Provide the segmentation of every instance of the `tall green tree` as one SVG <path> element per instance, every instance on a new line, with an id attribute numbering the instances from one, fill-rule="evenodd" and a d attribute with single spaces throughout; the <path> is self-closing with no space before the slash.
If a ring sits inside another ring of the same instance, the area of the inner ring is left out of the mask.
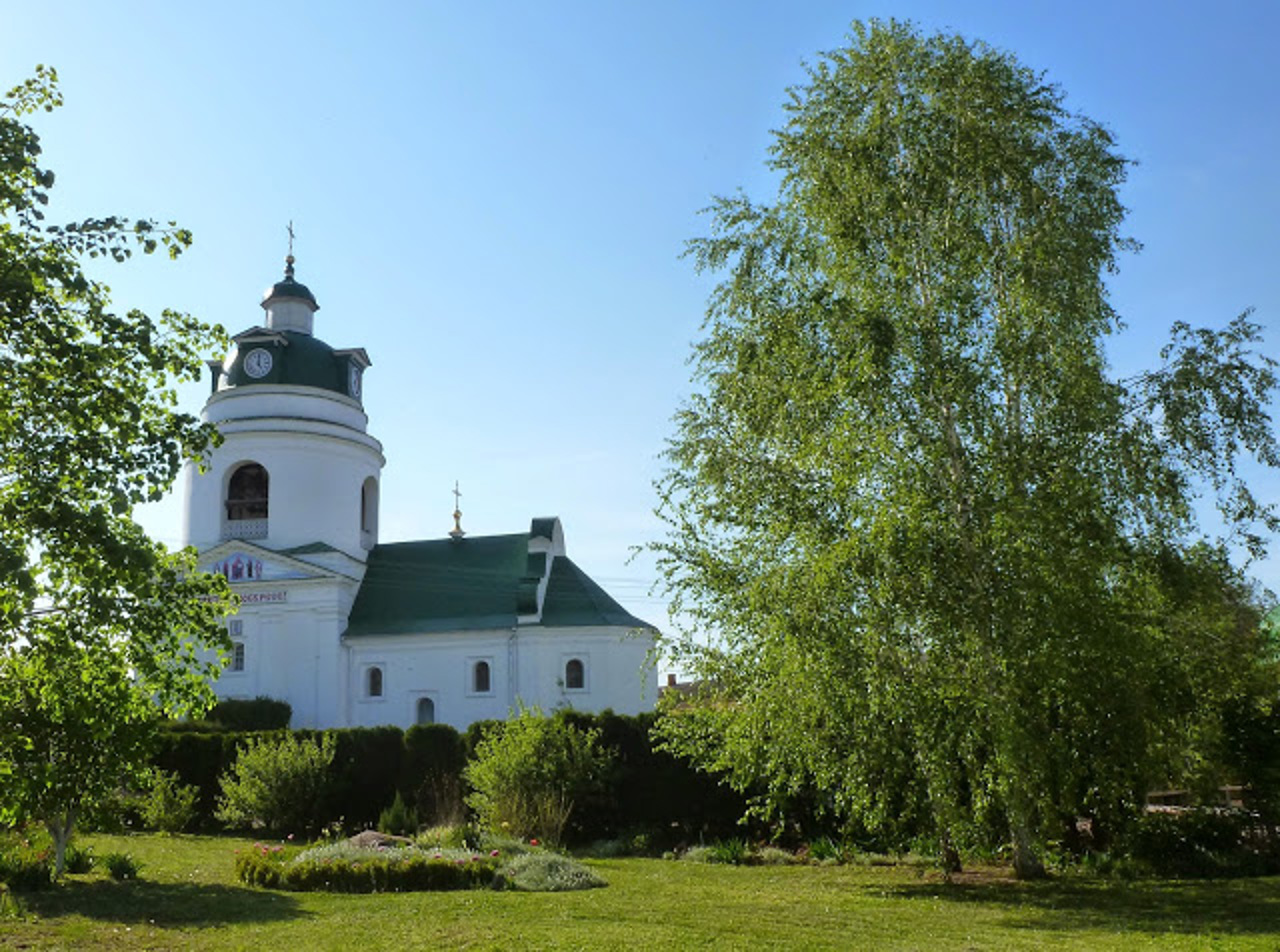
<path id="1" fill-rule="evenodd" d="M 56 837 L 59 874 L 65 845 L 81 807 L 139 766 L 146 727 L 158 717 L 203 709 L 212 699 L 209 680 L 220 667 L 207 652 L 227 647 L 219 621 L 231 606 L 225 581 L 195 572 L 193 553 L 172 553 L 148 538 L 130 516 L 135 505 L 158 498 L 169 488 L 185 458 L 199 455 L 215 436 L 213 429 L 175 410 L 174 380 L 198 379 L 203 355 L 217 347 L 223 332 L 169 310 L 159 318 L 112 309 L 107 288 L 84 273 L 84 258 L 127 259 L 136 247 L 147 254 L 163 247 L 175 258 L 192 240 L 184 229 L 111 216 L 52 226 L 43 219 L 55 175 L 39 164 L 40 139 L 24 117 L 61 104 L 54 70 L 39 67 L 35 76 L 0 98 L 0 440 L 0 821 L 42 820 Z"/>
<path id="2" fill-rule="evenodd" d="M 715 200 L 710 236 L 690 243 L 697 267 L 721 274 L 693 360 L 698 391 L 679 412 L 659 490 L 669 533 L 658 554 L 677 607 L 700 635 L 680 647 L 706 685 L 699 703 L 676 704 L 658 728 L 668 744 L 744 788 L 763 789 L 766 810 L 806 793 L 852 823 L 890 834 L 925 824 L 952 868 L 963 842 L 997 837 L 1012 843 L 1019 874 L 1040 873 L 1039 848 L 1079 813 L 1118 823 L 1140 803 L 1145 785 L 1183 761 L 1219 715 L 1214 708 L 1237 662 L 1210 647 L 1221 618 L 1183 605 L 1178 570 L 1219 562 L 1223 546 L 1239 542 L 1256 552 L 1274 518 L 1236 474 L 1239 455 L 1280 462 L 1265 408 L 1275 365 L 1255 352 L 1259 330 L 1244 315 L 1219 332 L 1178 325 L 1159 369 L 1124 382 L 1109 373 L 1103 340 L 1120 326 L 1103 282 L 1126 248 L 1118 193 L 1128 166 L 1103 126 L 1067 110 L 1060 90 L 1007 54 L 956 36 L 925 36 L 904 23 L 855 24 L 848 47 L 822 56 L 792 94 L 770 160 L 782 181 L 775 202 L 762 206 L 741 195 Z M 1206 484 L 1217 492 L 1228 536 L 1198 549 L 1195 495 Z M 1257 628 L 1233 633 L 1232 648 L 1252 653 Z"/>

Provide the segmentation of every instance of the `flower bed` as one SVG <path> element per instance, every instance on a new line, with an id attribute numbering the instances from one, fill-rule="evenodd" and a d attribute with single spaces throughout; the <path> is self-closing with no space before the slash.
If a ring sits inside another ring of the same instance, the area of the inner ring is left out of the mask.
<path id="1" fill-rule="evenodd" d="M 487 887 L 493 882 L 499 861 L 498 855 L 451 849 L 423 849 L 415 846 L 366 848 L 344 843 L 315 847 L 293 855 L 282 847 L 256 843 L 250 850 L 237 853 L 235 865 L 236 877 L 248 885 L 302 891 L 367 892 L 441 891 Z"/>

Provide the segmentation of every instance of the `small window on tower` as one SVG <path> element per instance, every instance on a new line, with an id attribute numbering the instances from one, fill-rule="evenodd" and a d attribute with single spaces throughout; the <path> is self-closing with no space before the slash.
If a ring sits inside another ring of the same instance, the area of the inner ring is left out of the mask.
<path id="1" fill-rule="evenodd" d="M 367 677 L 367 696 L 371 698 L 379 698 L 383 696 L 383 672 L 380 667 L 375 666 L 368 668 Z"/>

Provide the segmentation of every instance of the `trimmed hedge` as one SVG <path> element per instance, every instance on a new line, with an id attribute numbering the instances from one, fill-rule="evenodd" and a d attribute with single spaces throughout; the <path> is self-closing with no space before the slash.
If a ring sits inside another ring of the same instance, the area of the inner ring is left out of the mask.
<path id="1" fill-rule="evenodd" d="M 489 887 L 494 882 L 497 859 L 476 854 L 454 858 L 432 854 L 412 847 L 398 850 L 361 850 L 367 855 L 312 859 L 303 854 L 290 858 L 281 848 L 255 844 L 251 850 L 237 854 L 235 865 L 237 878 L 249 885 L 279 889 L 357 893 L 423 891 L 446 891 Z"/>
<path id="2" fill-rule="evenodd" d="M 655 715 L 621 716 L 608 711 L 597 715 L 565 710 L 555 715 L 582 729 L 599 729 L 601 746 L 614 752 L 614 769 L 599 793 L 575 805 L 565 834 L 567 842 L 582 843 L 642 832 L 649 836 L 653 848 L 744 835 L 738 822 L 747 808 L 743 796 L 671 755 L 654 751 L 649 735 Z M 397 791 L 417 809 L 422 822 L 453 822 L 450 811 L 461 809 L 462 769 L 485 732 L 501 721 L 476 722 L 463 735 L 447 725 L 420 725 L 404 731 L 394 727 L 332 731 L 338 745 L 322 807 L 325 824 L 340 820 L 348 831 L 375 825 L 381 810 L 392 803 Z M 213 818 L 219 792 L 218 778 L 234 764 L 239 748 L 251 738 L 271 736 L 273 732 L 161 731 L 153 765 L 177 774 L 181 782 L 199 788 L 196 825 L 205 831 L 221 828 Z M 300 736 L 315 737 L 320 731 L 297 731 Z"/>

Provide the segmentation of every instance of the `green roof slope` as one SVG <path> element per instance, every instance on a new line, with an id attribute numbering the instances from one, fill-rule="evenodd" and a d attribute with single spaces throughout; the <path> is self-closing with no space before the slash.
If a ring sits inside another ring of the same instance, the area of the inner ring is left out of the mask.
<path id="1" fill-rule="evenodd" d="M 531 572 L 542 571 L 542 558 L 530 559 L 528 533 L 383 544 L 370 551 L 366 573 L 350 615 L 347 635 L 403 634 L 515 627 L 530 598 Z M 566 557 L 554 559 L 541 622 L 543 626 L 604 626 L 651 627 L 627 612 Z"/>
<path id="2" fill-rule="evenodd" d="M 654 627 L 630 614 L 566 556 L 558 556 L 553 563 L 542 615 L 542 625 L 552 627 L 591 626 L 623 626 L 639 628 Z"/>

